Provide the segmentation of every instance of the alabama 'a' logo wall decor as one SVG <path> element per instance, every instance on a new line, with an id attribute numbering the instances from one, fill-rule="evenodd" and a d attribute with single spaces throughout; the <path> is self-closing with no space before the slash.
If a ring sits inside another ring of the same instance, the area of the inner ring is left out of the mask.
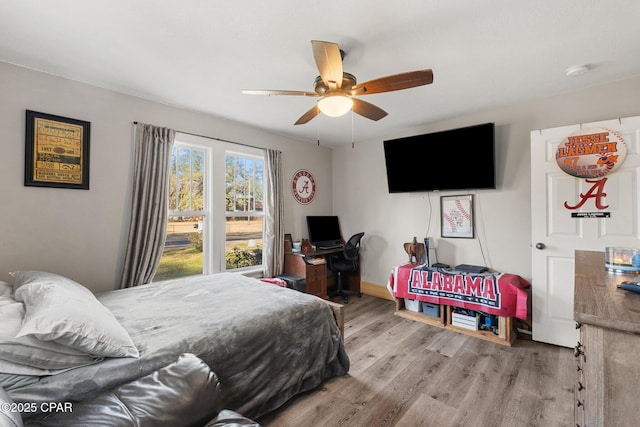
<path id="1" fill-rule="evenodd" d="M 308 170 L 300 169 L 294 175 L 292 181 L 292 192 L 296 201 L 301 204 L 308 204 L 312 202 L 315 197 L 316 191 L 316 183 L 312 174 Z"/>

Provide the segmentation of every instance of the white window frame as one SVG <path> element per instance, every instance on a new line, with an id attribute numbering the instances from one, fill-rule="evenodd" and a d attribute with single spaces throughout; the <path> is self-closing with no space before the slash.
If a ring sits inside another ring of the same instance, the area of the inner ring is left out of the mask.
<path id="1" fill-rule="evenodd" d="M 189 149 L 203 151 L 205 157 L 203 191 L 203 211 L 195 211 L 189 210 L 185 211 L 177 210 L 168 210 L 169 217 L 176 216 L 203 216 L 203 247 L 202 258 L 203 256 L 202 274 L 210 274 L 213 272 L 210 253 L 212 249 L 210 235 L 212 223 L 211 184 L 211 167 L 213 159 L 213 151 L 211 146 L 205 145 L 200 141 L 193 138 L 195 136 L 181 133 L 176 133 L 174 144 L 174 148 L 180 148 L 184 147 Z"/>
<path id="2" fill-rule="evenodd" d="M 257 160 L 261 160 L 264 166 L 265 160 L 264 150 L 256 148 L 236 145 L 234 144 L 225 144 L 225 170 L 226 168 L 226 156 L 229 155 Z M 263 210 L 260 212 L 256 211 L 244 212 L 239 212 L 235 213 L 226 211 L 226 204 L 224 198 L 224 187 L 223 189 L 223 199 L 225 218 L 235 216 L 259 216 L 263 218 L 263 233 L 262 240 L 264 249 L 264 211 L 265 207 L 263 199 Z M 253 266 L 235 269 L 230 271 L 243 272 L 252 272 L 257 271 L 262 272 L 264 263 L 264 253 L 263 251 L 262 264 Z M 226 245 L 226 229 L 223 229 L 224 237 L 224 241 L 223 246 Z M 223 262 L 222 266 L 226 269 L 226 260 L 223 252 Z M 226 175 L 222 180 L 226 184 Z M 265 179 L 263 175 L 263 186 Z M 263 197 L 264 195 L 264 189 L 263 187 Z"/>
<path id="3" fill-rule="evenodd" d="M 179 215 L 203 216 L 203 275 L 227 271 L 225 254 L 226 242 L 226 223 L 225 184 L 226 154 L 259 159 L 266 161 L 263 149 L 225 142 L 201 136 L 176 132 L 174 146 L 201 150 L 205 152 L 204 189 L 205 193 L 204 200 L 203 212 L 168 211 L 170 216 Z M 257 265 L 228 271 L 250 273 L 254 271 L 262 271 L 263 265 Z M 219 217 L 223 221 L 215 221 Z M 264 226 L 263 228 L 263 243 L 264 241 Z M 264 206 L 262 213 L 264 217 Z"/>

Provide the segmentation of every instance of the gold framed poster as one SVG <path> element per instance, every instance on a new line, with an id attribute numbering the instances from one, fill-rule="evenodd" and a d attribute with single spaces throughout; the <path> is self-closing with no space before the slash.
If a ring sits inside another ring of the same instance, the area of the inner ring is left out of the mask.
<path id="1" fill-rule="evenodd" d="M 90 122 L 27 110 L 26 115 L 25 172 L 25 186 L 32 186 L 79 189 L 89 190 L 89 154 Z"/>
<path id="2" fill-rule="evenodd" d="M 473 198 L 473 195 L 457 195 L 455 196 L 441 196 L 441 237 L 456 238 L 474 238 Z"/>

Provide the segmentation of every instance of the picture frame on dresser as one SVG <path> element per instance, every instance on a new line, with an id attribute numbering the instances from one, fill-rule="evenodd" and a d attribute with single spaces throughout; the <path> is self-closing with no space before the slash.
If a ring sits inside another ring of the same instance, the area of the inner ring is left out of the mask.
<path id="1" fill-rule="evenodd" d="M 26 109 L 25 169 L 24 186 L 30 186 L 89 190 L 89 156 L 90 122 Z"/>
<path id="2" fill-rule="evenodd" d="M 474 223 L 473 194 L 462 195 L 440 196 L 441 218 L 441 237 L 446 238 L 474 238 Z"/>

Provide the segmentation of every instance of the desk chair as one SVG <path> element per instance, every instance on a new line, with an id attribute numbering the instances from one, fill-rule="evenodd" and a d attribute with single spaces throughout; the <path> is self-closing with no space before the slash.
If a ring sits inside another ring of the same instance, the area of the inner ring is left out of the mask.
<path id="1" fill-rule="evenodd" d="M 329 270 L 337 274 L 337 288 L 336 295 L 341 296 L 344 304 L 348 304 L 348 295 L 356 295 L 361 298 L 361 292 L 344 289 L 343 280 L 343 273 L 349 273 L 357 270 L 359 259 L 359 249 L 360 241 L 364 234 L 364 232 L 360 232 L 349 238 L 343 249 L 341 254 L 328 256 L 328 266 Z"/>

